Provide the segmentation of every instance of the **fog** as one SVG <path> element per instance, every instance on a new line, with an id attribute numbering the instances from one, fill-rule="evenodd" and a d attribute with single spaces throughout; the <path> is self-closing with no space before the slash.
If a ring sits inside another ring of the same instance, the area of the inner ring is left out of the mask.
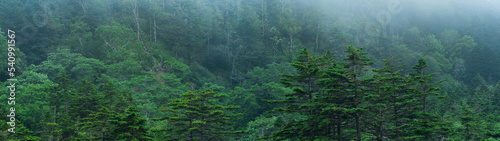
<path id="1" fill-rule="evenodd" d="M 429 32 L 437 34 L 445 29 L 456 29 L 467 34 L 471 34 L 471 30 L 486 27 L 497 27 L 493 31 L 496 35 L 500 35 L 500 31 L 498 27 L 500 23 L 500 1 L 492 0 L 441 0 L 437 1 L 433 0 L 382 0 L 378 1 L 366 0 L 349 0 L 341 1 L 323 0 L 320 2 L 315 2 L 314 5 L 321 7 L 321 11 L 330 15 L 324 20 L 337 20 L 340 18 L 347 18 L 351 20 L 357 20 L 369 23 L 365 28 L 365 33 L 374 30 L 370 28 L 382 29 L 386 29 L 389 35 L 397 35 L 402 33 L 406 29 L 412 26 L 421 26 Z M 495 36 L 488 40 L 492 41 L 500 39 L 500 36 Z M 482 33 L 472 33 L 481 36 Z"/>
<path id="2" fill-rule="evenodd" d="M 0 121 L 0 140 L 215 140 L 219 141 L 234 140 L 480 140 L 499 140 L 500 133 L 500 0 L 0 0 L 0 63 L 0 81 L 7 87 L 1 88 Z"/>

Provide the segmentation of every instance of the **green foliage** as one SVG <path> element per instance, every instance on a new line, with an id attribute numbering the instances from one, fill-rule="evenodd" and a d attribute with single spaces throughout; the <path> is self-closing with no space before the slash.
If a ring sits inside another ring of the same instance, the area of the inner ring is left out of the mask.
<path id="1" fill-rule="evenodd" d="M 245 132 L 240 130 L 231 132 L 229 126 L 235 123 L 229 122 L 232 117 L 240 116 L 242 114 L 229 114 L 225 111 L 237 109 L 240 107 L 229 105 L 228 106 L 218 105 L 217 99 L 228 96 L 224 94 L 217 94 L 211 90 L 204 90 L 202 91 L 189 91 L 181 95 L 181 98 L 177 99 L 171 99 L 170 103 L 161 106 L 167 108 L 162 111 L 170 111 L 173 115 L 161 118 L 158 120 L 168 120 L 171 125 L 166 131 L 170 132 L 170 136 L 166 140 L 227 140 L 230 135 L 239 134 Z"/>
<path id="2" fill-rule="evenodd" d="M 135 60 L 131 58 L 128 58 L 123 61 L 117 63 L 111 64 L 106 66 L 106 70 L 114 70 L 109 72 L 108 71 L 108 75 L 123 81 L 123 80 L 127 80 L 135 76 L 142 75 L 146 74 L 142 71 L 142 66 Z"/>
<path id="3" fill-rule="evenodd" d="M 166 66 L 167 70 L 167 72 L 173 73 L 180 77 L 181 78 L 185 78 L 183 79 L 189 80 L 190 76 L 192 73 L 190 67 L 183 63 L 182 62 L 181 60 L 178 60 L 173 57 L 169 56 L 167 60 L 164 61 L 164 65 Z"/>
<path id="4" fill-rule="evenodd" d="M 90 115 L 93 111 L 97 111 L 99 109 L 100 101 L 102 96 L 98 95 L 97 91 L 94 86 L 91 82 L 85 79 L 81 81 L 79 87 L 75 90 L 77 90 L 77 94 L 74 97 L 76 102 L 71 104 L 72 109 L 76 111 L 75 115 L 72 115 L 78 118 L 86 118 L 90 116 Z"/>
<path id="5" fill-rule="evenodd" d="M 301 120 L 289 121 L 271 136 L 274 140 L 297 139 L 313 140 L 318 139 L 351 140 L 351 139 L 364 140 L 370 139 L 383 140 L 387 138 L 396 139 L 428 139 L 446 137 L 452 132 L 439 115 L 434 114 L 429 110 L 430 102 L 440 89 L 435 87 L 440 81 L 430 83 L 433 74 L 426 74 L 424 69 L 428 66 L 422 57 L 414 67 L 415 72 L 405 77 L 401 76 L 402 70 L 395 70 L 403 66 L 396 66 L 396 61 L 391 58 L 384 60 L 385 64 L 383 68 L 372 70 L 375 74 L 370 77 L 363 77 L 366 66 L 373 64 L 360 49 L 349 46 L 347 51 L 346 63 L 325 60 L 325 67 L 319 74 L 317 86 L 321 91 L 312 99 L 305 102 L 281 102 L 283 101 L 297 99 L 286 93 L 287 100 L 276 100 L 270 102 L 283 103 L 286 107 L 273 110 L 291 113 L 298 111 L 307 118 Z M 310 61 L 305 59 L 300 59 L 300 55 L 296 60 L 301 60 L 293 64 L 301 75 L 307 76 L 306 70 L 313 71 L 316 69 L 304 69 L 303 65 L 297 65 Z M 306 77 L 295 77 L 297 82 L 282 81 L 285 86 L 292 87 L 302 86 L 298 82 L 308 82 Z M 308 91 L 294 88 L 295 93 Z M 304 50 L 301 55 L 307 54 Z M 326 54 L 323 58 L 328 58 Z"/>
<path id="6" fill-rule="evenodd" d="M 112 124 L 108 121 L 114 113 L 107 108 L 103 107 L 101 107 L 101 108 L 97 110 L 92 112 L 88 117 L 82 119 L 82 122 L 78 124 L 79 129 L 78 133 L 81 134 L 85 134 L 80 138 L 76 138 L 79 140 L 108 140 L 113 137 L 117 137 L 115 135 L 111 135 L 110 132 L 112 130 L 114 131 L 112 126 L 109 125 Z M 122 129 L 125 126 L 115 126 L 114 128 Z"/>
<path id="7" fill-rule="evenodd" d="M 278 130 L 280 126 L 278 122 L 278 117 L 275 116 L 271 117 L 265 117 L 259 116 L 261 117 L 256 117 L 255 120 L 248 122 L 248 126 L 247 124 L 246 129 L 248 132 L 248 134 L 241 138 L 239 139 L 245 141 L 249 141 L 258 140 L 268 136 L 272 135 L 271 133 Z"/>
<path id="8" fill-rule="evenodd" d="M 294 72 L 296 71 L 293 67 L 287 63 L 279 63 L 281 64 L 275 63 L 271 63 L 273 64 L 267 64 L 264 68 L 258 67 L 253 68 L 253 70 L 248 71 L 246 75 L 247 81 L 246 79 L 245 85 L 255 85 L 268 83 L 270 82 L 279 83 L 281 76 L 284 72 L 286 72 L 290 74 L 295 74 Z"/>
<path id="9" fill-rule="evenodd" d="M 245 113 L 241 115 L 243 116 L 236 117 L 236 127 L 244 127 L 246 126 L 242 123 L 247 123 L 252 120 L 253 120 L 254 117 L 257 117 L 262 108 L 261 108 L 257 102 L 257 98 L 255 94 L 251 93 L 251 91 L 250 90 L 239 87 L 235 87 L 233 90 L 228 93 L 227 103 L 231 105 L 235 105 L 240 107 L 242 107 L 234 111 L 237 113 Z"/>
<path id="10" fill-rule="evenodd" d="M 305 0 L 235 0 L 217 1 L 195 0 L 127 0 L 123 1 L 67 0 L 11 0 L 0 3 L 0 15 L 3 32 L 0 36 L 0 59 L 7 60 L 7 29 L 16 31 L 16 93 L 16 126 L 18 133 L 12 135 L 2 130 L 0 140 L 161 140 L 186 137 L 186 140 L 334 140 L 492 140 L 500 138 L 500 104 L 500 86 L 494 85 L 500 79 L 499 48 L 497 18 L 488 14 L 473 14 L 489 8 L 463 8 L 457 12 L 453 6 L 441 8 L 437 11 L 429 9 L 417 16 L 413 15 L 419 8 L 404 8 L 417 2 L 409 2 L 335 1 L 312 2 Z M 0 79 L 4 85 L 8 85 L 8 63 L 1 63 Z M 189 105 L 181 102 L 189 102 L 196 107 L 213 108 L 204 113 L 184 107 Z M 161 106 L 170 99 L 174 100 L 169 107 L 171 112 L 160 112 Z M 6 115 L 10 106 L 2 101 L 0 113 Z M 223 105 L 234 105 L 242 108 L 220 110 Z M 230 135 L 244 129 L 249 130 L 248 134 Z M 212 101 L 196 101 L 212 95 Z M 219 93 L 229 95 L 217 101 Z M 174 131 L 176 126 L 183 127 L 181 131 Z M 417 62 L 417 66 L 401 66 Z M 0 89 L 0 92 L 8 94 L 8 89 Z M 0 99 L 7 99 L 9 95 L 0 95 Z M 367 48 L 361 50 L 350 44 Z M 461 18 L 447 18 L 457 14 Z M 191 123 L 178 120 L 188 118 Z M 213 93 L 199 89 L 212 89 Z M 9 125 L 0 124 L 3 130 Z M 164 117 L 162 121 L 151 120 Z M 441 18 L 425 20 L 430 17 Z"/>
<path id="11" fill-rule="evenodd" d="M 149 134 L 149 129 L 145 126 L 146 120 L 142 117 L 139 114 L 139 112 L 137 108 L 133 107 L 128 107 L 123 114 L 121 114 L 111 118 L 111 120 L 109 120 L 110 124 L 114 125 L 115 129 L 110 133 L 110 140 L 123 141 L 135 141 L 152 140 L 151 136 Z"/>
<path id="12" fill-rule="evenodd" d="M 70 76 L 78 81 L 85 79 L 92 81 L 94 81 L 100 74 L 105 72 L 104 64 L 100 61 L 96 59 L 83 57 L 81 54 L 75 53 L 71 53 L 69 49 L 58 49 L 55 53 L 50 53 L 47 60 L 43 62 L 39 65 L 34 68 L 35 71 L 40 73 L 47 74 L 51 78 L 55 78 L 56 74 L 62 69 L 68 72 Z"/>

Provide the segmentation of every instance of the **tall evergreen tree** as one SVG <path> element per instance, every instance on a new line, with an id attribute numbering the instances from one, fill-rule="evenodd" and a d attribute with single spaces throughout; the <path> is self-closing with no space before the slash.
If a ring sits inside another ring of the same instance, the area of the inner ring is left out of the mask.
<path id="1" fill-rule="evenodd" d="M 436 114 L 432 114 L 429 110 L 430 100 L 432 96 L 438 96 L 440 88 L 437 88 L 436 85 L 446 80 L 443 80 L 432 83 L 432 77 L 435 73 L 430 74 L 426 74 L 425 68 L 428 66 L 423 58 L 419 58 L 418 63 L 412 68 L 416 71 L 414 73 L 410 73 L 413 83 L 412 87 L 414 88 L 413 97 L 416 100 L 411 104 L 415 105 L 409 110 L 413 111 L 409 114 L 409 118 L 413 120 L 407 123 L 412 133 L 405 138 L 417 138 L 426 140 L 445 136 L 449 132 L 447 128 L 445 127 L 446 123 L 442 120 L 440 116 Z"/>
<path id="2" fill-rule="evenodd" d="M 75 111 L 75 116 L 79 117 L 80 118 L 85 118 L 89 116 L 92 112 L 93 111 L 97 111 L 99 107 L 101 98 L 98 94 L 97 91 L 94 86 L 91 82 L 85 79 L 83 79 L 80 84 L 80 85 L 77 90 L 77 94 L 74 100 L 74 102 L 72 106 Z"/>
<path id="3" fill-rule="evenodd" d="M 320 93 L 320 88 L 317 83 L 320 78 L 322 74 L 322 69 L 327 67 L 331 62 L 331 58 L 328 51 L 323 57 L 318 57 L 311 55 L 309 51 L 305 48 L 299 51 L 299 56 L 296 57 L 291 64 L 297 71 L 298 75 L 283 74 L 284 78 L 279 81 L 284 85 L 294 91 L 291 93 L 285 94 L 286 100 L 271 100 L 268 102 L 274 103 L 285 104 L 285 107 L 276 108 L 271 111 L 273 111 L 303 115 L 308 116 L 313 114 L 312 106 L 308 106 L 307 104 L 312 102 L 312 100 Z M 274 134 L 273 137 L 276 140 L 289 138 L 293 138 L 298 137 L 294 134 L 298 132 L 303 129 L 298 128 L 303 121 L 296 121 L 295 123 L 291 122 L 287 124 L 279 131 Z M 308 136 L 302 134 L 299 136 Z M 308 133 L 314 133 L 313 131 Z"/>
<path id="4" fill-rule="evenodd" d="M 108 121 L 110 117 L 116 114 L 105 107 L 101 107 L 100 109 L 96 111 L 92 111 L 92 113 L 87 117 L 82 119 L 82 120 L 83 121 L 76 126 L 80 127 L 79 131 L 80 135 L 79 140 L 109 140 L 111 136 L 109 134 L 110 130 L 114 130 L 113 129 Z M 117 126 L 114 128 L 121 128 L 123 127 Z"/>
<path id="5" fill-rule="evenodd" d="M 293 93 L 288 94 L 284 95 L 287 97 L 286 100 L 280 101 L 273 101 L 279 103 L 286 103 L 288 107 L 284 108 L 278 108 L 275 110 L 286 112 L 305 112 L 304 109 L 299 110 L 300 104 L 304 104 L 308 102 L 313 99 L 318 92 L 319 88 L 317 85 L 317 81 L 321 75 L 321 68 L 326 64 L 323 58 L 319 57 L 312 56 L 306 48 L 304 48 L 299 52 L 299 56 L 295 58 L 291 65 L 296 69 L 298 73 L 297 75 L 283 74 L 284 78 L 279 81 L 286 87 L 293 89 Z"/>
<path id="6" fill-rule="evenodd" d="M 139 116 L 139 111 L 136 107 L 131 106 L 126 109 L 125 113 L 116 115 L 110 120 L 109 119 L 110 124 L 114 125 L 114 130 L 111 131 L 110 135 L 109 140 L 124 141 L 145 141 L 152 140 L 151 136 L 149 134 L 149 128 L 145 126 L 146 120 L 140 114 Z"/>
<path id="7" fill-rule="evenodd" d="M 372 80 L 372 86 L 371 95 L 368 96 L 369 104 L 370 105 L 368 114 L 375 120 L 366 122 L 373 127 L 372 134 L 375 135 L 377 140 L 380 141 L 384 139 L 384 137 L 389 136 L 391 131 L 396 134 L 395 138 L 398 138 L 400 132 L 396 128 L 400 126 L 401 108 L 405 99 L 406 84 L 403 78 L 400 73 L 403 69 L 395 70 L 404 66 L 402 65 L 397 67 L 395 63 L 400 60 L 395 60 L 392 56 L 389 58 L 384 60 L 384 67 L 380 69 L 372 69 L 379 74 L 374 75 Z M 389 124 L 390 121 L 393 124 Z"/>
<path id="8" fill-rule="evenodd" d="M 373 63 L 370 59 L 366 57 L 367 52 L 361 52 L 364 48 L 356 48 L 351 45 L 345 52 L 348 53 L 346 58 L 342 59 L 348 62 L 345 67 L 347 70 L 347 75 L 349 78 L 349 86 L 346 88 L 349 95 L 353 96 L 353 107 L 354 109 L 353 114 L 355 121 L 355 128 L 356 132 L 357 140 L 361 140 L 361 132 L 363 132 L 361 126 L 361 119 L 363 112 L 367 106 L 363 104 L 363 98 L 368 90 L 366 81 L 362 80 L 363 73 L 366 71 L 365 66 L 372 65 Z"/>
<path id="9" fill-rule="evenodd" d="M 352 113 L 353 97 L 349 96 L 346 90 L 349 84 L 349 78 L 347 75 L 347 70 L 344 68 L 346 64 L 342 62 L 334 62 L 332 66 L 325 69 L 324 73 L 320 79 L 319 84 L 324 92 L 322 93 L 315 99 L 313 104 L 316 112 L 314 116 L 311 116 L 312 122 L 317 122 L 317 126 L 315 130 L 310 132 L 314 132 L 323 133 L 317 137 L 320 137 L 337 140 L 345 140 L 350 138 L 348 133 L 346 133 L 348 127 L 347 124 L 349 119 L 352 118 Z"/>
<path id="10" fill-rule="evenodd" d="M 198 90 L 196 91 L 189 91 L 181 95 L 180 99 L 171 99 L 170 103 L 161 106 L 167 108 L 161 111 L 167 111 L 172 113 L 172 115 L 167 117 L 161 118 L 156 120 L 166 120 L 170 122 L 171 127 L 165 130 L 171 133 L 167 140 L 189 140 L 187 141 L 196 140 L 206 141 L 213 140 L 229 140 L 231 135 L 245 133 L 241 130 L 235 131 L 231 131 L 229 127 L 235 123 L 229 121 L 234 117 L 242 115 L 240 114 L 230 114 L 226 112 L 229 110 L 233 110 L 239 108 L 239 107 L 231 105 L 226 106 L 222 105 L 219 105 L 217 99 L 228 96 L 224 94 L 217 94 L 211 90 Z"/>
<path id="11" fill-rule="evenodd" d="M 74 123 L 74 119 L 71 114 L 71 113 L 75 112 L 71 109 L 73 109 L 72 101 L 74 96 L 75 96 L 75 91 L 73 87 L 71 87 L 72 81 L 69 76 L 64 69 L 61 69 L 54 82 L 59 85 L 56 88 L 54 93 L 56 94 L 61 98 L 59 98 L 63 109 L 61 111 L 59 115 L 60 116 L 58 121 L 57 122 L 61 130 L 62 139 L 69 139 L 76 135 Z"/>

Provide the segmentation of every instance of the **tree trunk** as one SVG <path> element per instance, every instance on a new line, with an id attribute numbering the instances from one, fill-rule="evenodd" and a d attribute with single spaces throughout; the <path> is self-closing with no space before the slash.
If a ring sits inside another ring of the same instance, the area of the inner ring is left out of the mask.
<path id="1" fill-rule="evenodd" d="M 293 60 L 292 50 L 293 46 L 293 35 L 290 34 L 289 37 L 290 35 L 290 46 L 288 50 L 289 56 L 291 61 L 292 60 Z"/>
<path id="2" fill-rule="evenodd" d="M 316 40 L 316 50 L 320 49 L 319 48 L 319 33 L 317 33 Z"/>
<path id="3" fill-rule="evenodd" d="M 210 33 L 207 33 L 207 55 L 209 55 L 210 51 L 210 47 L 209 49 L 210 45 L 210 36 L 208 34 Z"/>
<path id="4" fill-rule="evenodd" d="M 153 17 L 153 22 L 154 36 L 154 42 L 157 43 L 157 33 L 156 18 L 156 14 L 154 14 Z"/>
<path id="5" fill-rule="evenodd" d="M 361 141 L 360 124 L 359 120 L 360 122 L 359 115 L 357 112 L 355 115 L 356 122 L 357 138 L 358 141 Z M 357 106 L 356 104 L 356 108 L 359 108 Z"/>
<path id="6" fill-rule="evenodd" d="M 261 123 L 260 122 L 261 126 L 261 133 L 260 137 L 263 137 L 264 135 L 264 131 L 262 119 L 262 115 L 260 115 Z"/>
<path id="7" fill-rule="evenodd" d="M 382 113 L 382 108 L 379 108 L 379 121 L 380 119 L 379 124 L 378 139 L 380 141 L 382 141 L 382 139 L 383 131 L 382 133 L 383 127 L 383 123 L 382 118 L 383 120 Z"/>
<path id="8" fill-rule="evenodd" d="M 85 15 L 86 13 L 86 9 L 85 8 L 82 0 L 77 1 L 77 0 L 74 1 L 76 2 L 81 6 L 84 13 Z"/>
<path id="9" fill-rule="evenodd" d="M 162 11 L 165 11 L 165 0 L 162 0 Z"/>
<path id="10" fill-rule="evenodd" d="M 137 29 L 137 39 L 140 40 L 140 31 L 139 18 L 139 14 L 137 6 L 137 0 L 135 0 L 133 4 L 133 6 L 134 6 L 132 11 L 134 15 L 135 20 Z"/>

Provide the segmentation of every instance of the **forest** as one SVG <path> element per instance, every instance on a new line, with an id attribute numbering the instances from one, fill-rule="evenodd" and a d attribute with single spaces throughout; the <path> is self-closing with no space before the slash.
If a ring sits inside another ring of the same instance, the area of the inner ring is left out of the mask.
<path id="1" fill-rule="evenodd" d="M 5 0 L 0 3 L 0 60 L 0 80 L 4 87 L 0 89 L 0 129 L 0 141 L 214 141 L 284 141 L 413 140 L 417 141 L 456 140 L 500 140 L 500 31 L 500 2 L 488 0 L 299 0 Z"/>

